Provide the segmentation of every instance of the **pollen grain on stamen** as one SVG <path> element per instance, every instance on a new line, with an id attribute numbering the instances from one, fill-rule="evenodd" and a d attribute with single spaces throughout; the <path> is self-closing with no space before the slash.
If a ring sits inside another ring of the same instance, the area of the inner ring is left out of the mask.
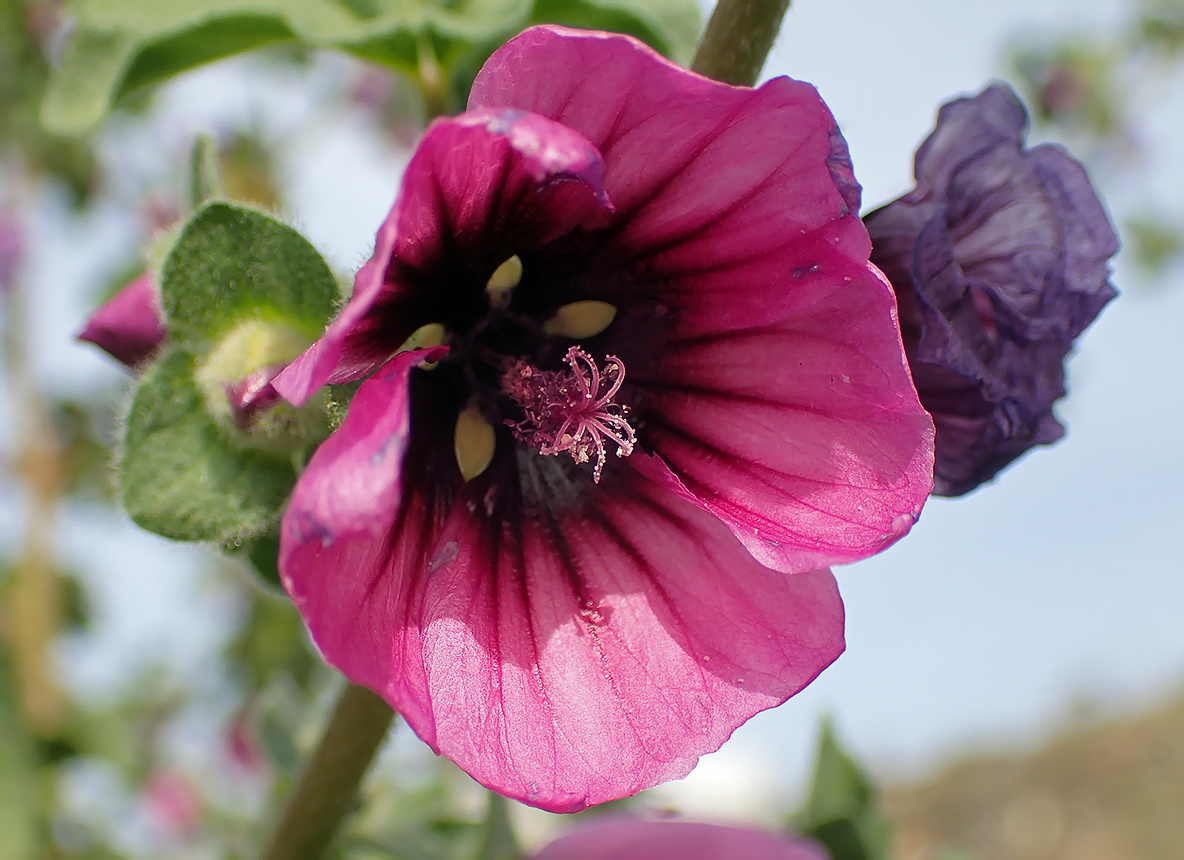
<path id="1" fill-rule="evenodd" d="M 599 481 L 607 456 L 606 442 L 615 444 L 617 457 L 630 456 L 636 443 L 635 432 L 627 420 L 628 406 L 614 402 L 625 377 L 625 366 L 616 356 L 606 356 L 603 372 L 588 354 L 577 347 L 571 347 L 564 358 L 569 368 L 565 371 L 543 371 L 520 359 L 511 362 L 502 377 L 503 390 L 521 409 L 525 416 L 523 421 L 506 421 L 517 439 L 535 447 L 544 455 L 555 455 L 566 452 L 577 463 L 594 462 L 593 473 L 594 481 Z"/>

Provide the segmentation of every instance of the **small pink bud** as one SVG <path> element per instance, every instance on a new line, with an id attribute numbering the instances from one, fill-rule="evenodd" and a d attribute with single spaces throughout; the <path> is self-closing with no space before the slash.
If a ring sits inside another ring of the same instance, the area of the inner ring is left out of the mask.
<path id="1" fill-rule="evenodd" d="M 236 425 L 243 430 L 249 430 L 259 416 L 282 400 L 270 382 L 285 368 L 287 364 L 273 364 L 255 370 L 239 381 L 225 386 L 225 393 Z"/>
<path id="2" fill-rule="evenodd" d="M 159 289 L 151 272 L 147 271 L 121 290 L 89 317 L 78 339 L 98 346 L 131 370 L 139 369 L 159 348 L 165 337 L 166 331 L 160 305 Z"/>

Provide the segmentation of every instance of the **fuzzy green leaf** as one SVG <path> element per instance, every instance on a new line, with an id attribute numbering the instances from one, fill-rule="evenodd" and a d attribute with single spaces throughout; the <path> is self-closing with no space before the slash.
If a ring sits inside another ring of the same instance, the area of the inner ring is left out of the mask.
<path id="1" fill-rule="evenodd" d="M 147 530 L 172 539 L 237 544 L 267 533 L 277 520 L 282 507 L 297 478 L 289 462 L 264 453 L 240 449 L 231 444 L 207 412 L 193 378 L 194 356 L 174 349 L 152 366 L 135 391 L 127 421 L 117 476 L 123 504 L 132 520 Z"/>
<path id="2" fill-rule="evenodd" d="M 186 223 L 164 261 L 161 273 L 162 304 L 173 344 L 200 355 L 230 329 L 253 319 L 275 324 L 315 339 L 333 314 L 339 299 L 339 289 L 328 265 L 310 243 L 293 228 L 268 215 L 245 206 L 214 201 L 200 208 Z"/>

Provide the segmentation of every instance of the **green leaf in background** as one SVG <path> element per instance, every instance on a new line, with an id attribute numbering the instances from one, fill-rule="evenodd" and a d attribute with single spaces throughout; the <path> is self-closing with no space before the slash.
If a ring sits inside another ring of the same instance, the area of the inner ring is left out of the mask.
<path id="1" fill-rule="evenodd" d="M 337 306 L 340 291 L 330 269 L 315 248 L 297 230 L 262 212 L 238 204 L 212 202 L 199 209 L 184 226 L 161 268 L 162 303 L 172 342 L 201 355 L 232 328 L 252 319 L 273 324 L 308 337 L 309 342 L 318 337 Z"/>
<path id="2" fill-rule="evenodd" d="M 454 103 L 446 104 L 435 93 L 435 109 L 461 109 L 474 72 L 497 46 L 529 24 L 546 22 L 631 33 L 680 62 L 689 61 L 700 26 L 700 10 L 693 0 L 374 0 L 76 0 L 72 8 L 76 21 L 61 63 L 52 75 L 42 109 L 43 123 L 55 133 L 78 135 L 96 126 L 121 97 L 217 59 L 277 43 L 295 42 L 314 47 L 339 49 L 388 66 L 420 80 L 425 89 L 441 89 L 446 81 Z"/>
<path id="3" fill-rule="evenodd" d="M 798 834 L 812 838 L 825 846 L 833 860 L 888 860 L 891 856 L 891 828 L 889 822 L 877 811 L 874 788 L 859 766 L 839 744 L 829 719 L 823 719 L 811 793 L 806 805 L 793 819 L 794 829 Z"/>
<path id="4" fill-rule="evenodd" d="M 416 36 L 429 30 L 453 38 L 480 39 L 524 22 L 531 6 L 527 0 L 271 0 L 76 0 L 72 7 L 75 23 L 60 66 L 51 77 L 41 115 L 48 129 L 60 134 L 80 134 L 94 128 L 120 97 L 214 60 L 271 44 L 296 41 L 314 47 L 349 49 L 353 46 L 370 45 L 362 53 L 392 61 L 405 71 L 415 71 L 415 54 L 406 50 Z M 378 50 L 378 45 L 388 39 L 402 45 L 395 51 Z"/>
<path id="5" fill-rule="evenodd" d="M 684 65 L 689 64 L 693 56 L 702 26 L 701 7 L 693 0 L 536 0 L 530 23 L 557 23 L 575 27 L 625 33 L 637 37 L 665 55 Z"/>
<path id="6" fill-rule="evenodd" d="M 51 72 L 41 110 L 41 121 L 50 132 L 57 134 L 80 134 L 95 125 L 107 112 L 117 89 L 136 53 L 136 38 L 130 33 L 91 30 L 79 24 L 64 46 L 59 63 Z"/>
<path id="7" fill-rule="evenodd" d="M 468 44 L 456 43 L 436 46 L 436 52 L 447 76 L 448 98 L 452 111 L 463 110 L 472 81 L 489 56 L 516 32 L 530 25 L 551 23 L 580 28 L 623 33 L 634 36 L 677 62 L 688 65 L 692 57 L 702 28 L 701 10 L 695 0 L 535 0 L 528 18 L 521 26 L 499 33 L 494 38 Z"/>
<path id="8" fill-rule="evenodd" d="M 240 449 L 230 443 L 208 412 L 194 380 L 194 356 L 174 349 L 155 364 L 141 381 L 132 400 L 117 475 L 122 501 L 132 520 L 145 529 L 172 539 L 238 544 L 270 531 L 297 477 L 290 463 L 265 453 Z"/>

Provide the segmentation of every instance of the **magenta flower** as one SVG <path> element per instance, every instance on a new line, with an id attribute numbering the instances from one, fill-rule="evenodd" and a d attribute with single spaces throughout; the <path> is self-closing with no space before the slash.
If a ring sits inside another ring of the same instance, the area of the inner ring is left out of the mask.
<path id="1" fill-rule="evenodd" d="M 729 87 L 687 72 L 628 37 L 538 26 L 496 51 L 476 79 L 465 115 L 433 122 L 407 166 L 400 195 L 341 315 L 273 384 L 296 403 L 323 384 L 374 374 L 361 385 L 340 428 L 317 450 L 298 483 L 282 523 L 280 575 L 326 659 L 353 680 L 381 693 L 425 741 L 492 789 L 548 810 L 572 811 L 682 776 L 754 713 L 779 704 L 807 684 L 842 651 L 843 609 L 827 565 L 870 556 L 907 532 L 932 486 L 932 427 L 910 383 L 889 287 L 868 265 L 869 246 L 843 138 L 813 87 L 782 78 L 755 89 Z"/>
<path id="2" fill-rule="evenodd" d="M 649 821 L 626 818 L 605 818 L 579 827 L 543 847 L 531 860 L 828 860 L 827 852 L 815 843 L 754 829 L 679 821 Z"/>
<path id="3" fill-rule="evenodd" d="M 88 319 L 78 339 L 96 345 L 131 370 L 138 369 L 155 354 L 165 340 L 166 332 L 162 311 L 159 288 L 151 271 L 145 271 L 94 312 Z"/>
<path id="4" fill-rule="evenodd" d="M 1118 239 L 1082 165 L 1057 145 L 1024 148 L 1028 119 L 1023 105 L 1008 86 L 996 83 L 972 98 L 960 98 L 941 107 L 935 131 L 919 147 L 915 162 L 916 188 L 865 218 L 874 243 L 873 262 L 885 271 L 898 295 L 905 346 L 921 401 L 934 417 L 936 428 L 935 494 L 957 496 L 973 490 L 1034 446 L 1057 442 L 1065 432 L 1053 411 L 1054 402 L 1065 394 L 1064 361 L 1081 333 L 1116 294 L 1109 282 L 1109 260 L 1118 250 Z"/>

